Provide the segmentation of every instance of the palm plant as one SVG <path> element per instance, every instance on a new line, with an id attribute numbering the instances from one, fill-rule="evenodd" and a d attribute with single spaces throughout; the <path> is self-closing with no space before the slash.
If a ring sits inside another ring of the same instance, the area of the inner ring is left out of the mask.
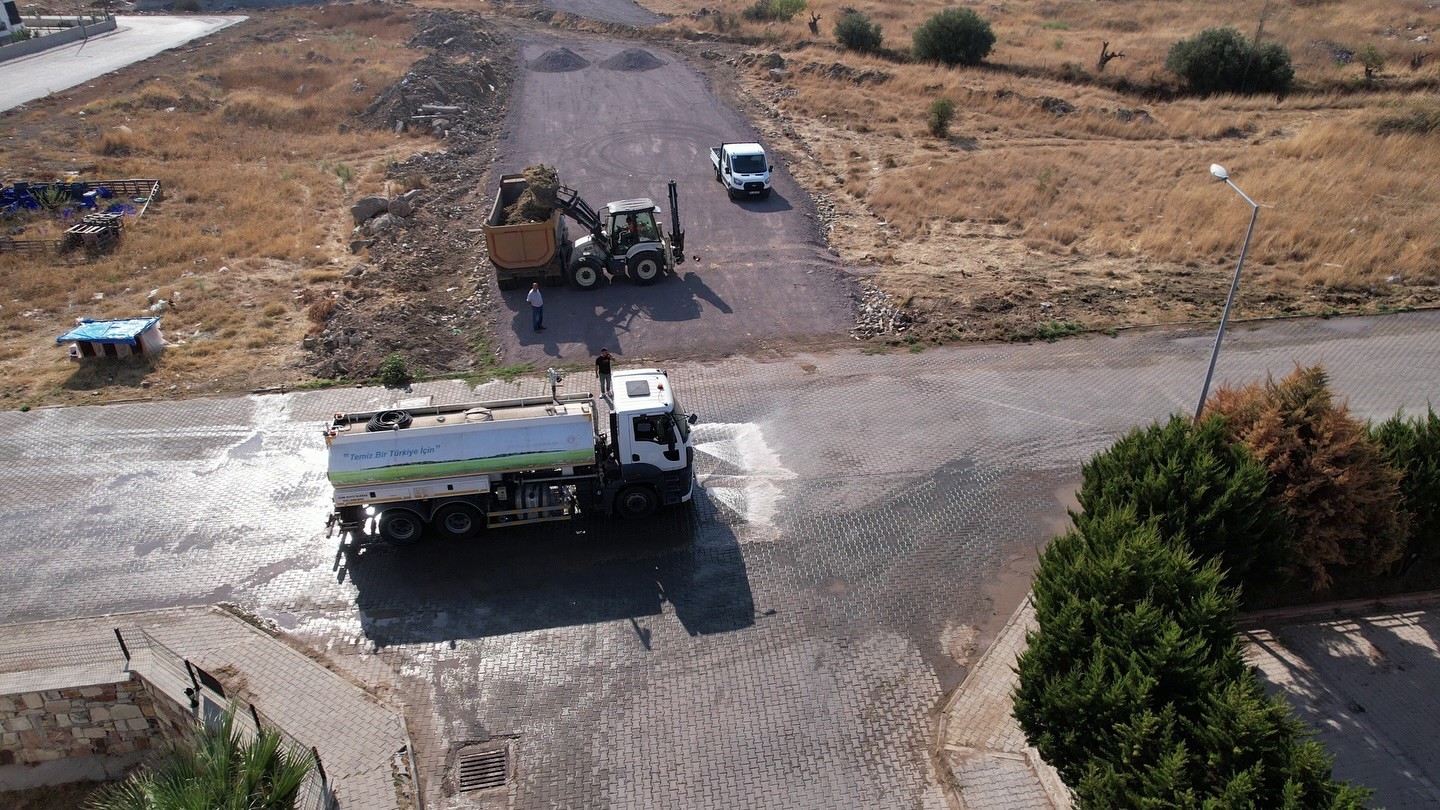
<path id="1" fill-rule="evenodd" d="M 278 729 L 262 729 L 252 736 L 236 728 L 233 706 L 214 722 L 203 725 L 191 738 L 176 743 L 162 759 L 136 772 L 125 781 L 97 792 L 86 803 L 87 810 L 293 810 L 303 783 L 316 764 L 309 751 L 283 739 Z"/>

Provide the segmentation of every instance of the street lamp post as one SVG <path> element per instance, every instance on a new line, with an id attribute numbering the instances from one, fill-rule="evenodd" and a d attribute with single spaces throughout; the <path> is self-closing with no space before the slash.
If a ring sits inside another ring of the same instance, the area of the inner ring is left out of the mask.
<path id="1" fill-rule="evenodd" d="M 1195 415 L 1195 420 L 1198 424 L 1201 417 L 1211 384 L 1228 320 L 1238 288 L 1241 275 L 1260 207 L 1230 180 L 1227 170 L 1217 164 L 1211 164 L 1210 171 L 1216 178 L 1226 183 L 1252 207 L 1252 213 L 1245 236 L 1237 266 L 1229 291 L 1216 336 L 1204 383 Z"/>

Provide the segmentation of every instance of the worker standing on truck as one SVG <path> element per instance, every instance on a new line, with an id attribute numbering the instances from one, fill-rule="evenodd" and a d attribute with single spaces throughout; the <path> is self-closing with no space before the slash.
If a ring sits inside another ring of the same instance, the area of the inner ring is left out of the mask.
<path id="1" fill-rule="evenodd" d="M 544 330 L 543 319 L 543 298 L 540 289 L 539 283 L 532 283 L 532 287 L 525 298 L 530 305 L 532 313 L 532 328 L 537 333 Z"/>
<path id="2" fill-rule="evenodd" d="M 596 374 L 600 383 L 601 394 L 604 396 L 611 394 L 611 369 L 613 358 L 607 347 L 602 349 L 595 362 L 596 368 Z"/>

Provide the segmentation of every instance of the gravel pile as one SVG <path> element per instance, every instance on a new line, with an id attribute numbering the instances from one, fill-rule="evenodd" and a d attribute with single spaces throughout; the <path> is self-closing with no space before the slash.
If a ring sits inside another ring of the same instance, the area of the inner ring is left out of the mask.
<path id="1" fill-rule="evenodd" d="M 548 51 L 527 64 L 530 70 L 537 72 L 557 73 L 578 71 L 590 66 L 591 62 L 567 48 L 561 47 Z"/>
<path id="2" fill-rule="evenodd" d="M 861 296 L 856 308 L 856 326 L 850 330 L 852 337 L 863 340 L 879 336 L 900 334 L 907 330 L 912 321 L 910 315 L 896 303 L 893 297 L 867 282 L 861 282 Z"/>
<path id="3" fill-rule="evenodd" d="M 667 64 L 644 49 L 627 49 L 616 55 L 599 63 L 599 67 L 607 70 L 627 72 L 640 72 L 652 70 Z"/>

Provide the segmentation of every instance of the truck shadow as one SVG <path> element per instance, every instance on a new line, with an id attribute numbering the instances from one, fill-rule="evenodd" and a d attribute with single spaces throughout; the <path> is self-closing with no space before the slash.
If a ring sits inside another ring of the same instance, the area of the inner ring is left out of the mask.
<path id="1" fill-rule="evenodd" d="M 756 618 L 744 557 L 731 527 L 700 518 L 715 511 L 703 505 L 666 510 L 645 521 L 623 521 L 603 518 L 496 530 L 465 544 L 431 539 L 407 548 L 369 547 L 362 552 L 345 551 L 340 577 L 349 577 L 357 590 L 357 606 L 363 634 L 377 648 L 402 644 L 443 642 L 661 615 L 667 602 L 685 631 L 692 636 L 728 632 L 751 626 Z"/>

